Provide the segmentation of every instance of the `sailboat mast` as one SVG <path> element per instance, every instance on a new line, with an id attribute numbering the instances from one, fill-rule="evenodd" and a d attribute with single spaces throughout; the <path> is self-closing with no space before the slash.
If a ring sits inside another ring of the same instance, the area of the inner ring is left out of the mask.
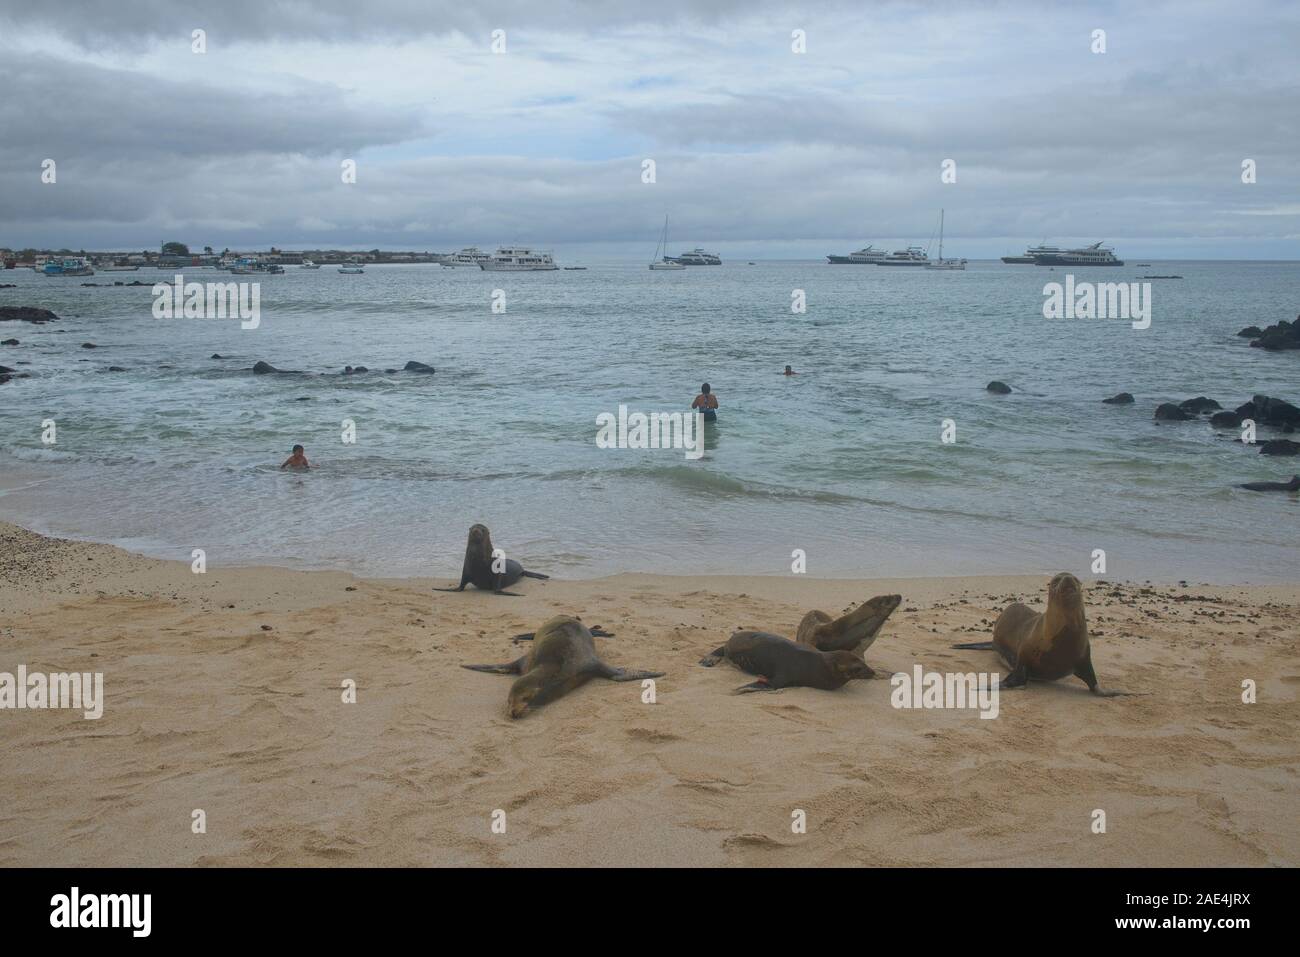
<path id="1" fill-rule="evenodd" d="M 944 221 L 944 210 L 941 209 L 940 239 L 939 246 L 939 261 L 943 262 L 943 243 Z"/>

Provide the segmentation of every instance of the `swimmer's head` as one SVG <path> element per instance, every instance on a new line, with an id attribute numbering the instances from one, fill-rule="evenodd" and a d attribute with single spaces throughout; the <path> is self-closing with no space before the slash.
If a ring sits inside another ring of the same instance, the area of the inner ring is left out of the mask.
<path id="1" fill-rule="evenodd" d="M 707 383 L 703 383 L 701 387 L 701 392 L 704 394 L 709 394 L 711 390 L 711 386 Z"/>
<path id="2" fill-rule="evenodd" d="M 305 451 L 303 446 L 300 444 L 295 444 L 292 449 L 293 454 L 301 454 Z"/>

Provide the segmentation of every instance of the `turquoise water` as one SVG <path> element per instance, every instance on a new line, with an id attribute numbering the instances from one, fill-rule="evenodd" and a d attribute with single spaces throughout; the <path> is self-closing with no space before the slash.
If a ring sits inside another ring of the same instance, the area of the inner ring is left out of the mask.
<path id="1" fill-rule="evenodd" d="M 1092 549 L 1106 549 L 1109 576 L 1152 580 L 1293 581 L 1300 510 L 1296 496 L 1251 494 L 1231 487 L 1240 481 L 1289 479 L 1300 460 L 1263 457 L 1202 422 L 1154 424 L 1155 405 L 1206 394 L 1231 409 L 1258 392 L 1300 402 L 1300 354 L 1266 354 L 1233 335 L 1243 326 L 1293 318 L 1300 309 L 1300 269 L 1293 263 L 1154 262 L 1150 267 L 1073 270 L 1077 280 L 1128 281 L 1146 274 L 1181 274 L 1183 280 L 1152 281 L 1152 328 L 1137 332 L 1124 320 L 1044 320 L 1042 285 L 1067 271 L 974 262 L 965 273 L 770 261 L 654 274 L 641 263 L 590 263 L 587 272 L 505 274 L 427 266 L 368 267 L 364 276 L 339 275 L 332 267 L 261 278 L 261 327 L 243 331 L 236 320 L 153 319 L 149 288 L 82 288 L 79 283 L 170 279 L 156 270 L 57 280 L 19 269 L 0 273 L 0 305 L 42 305 L 65 319 L 46 326 L 0 323 L 22 346 L 0 348 L 0 362 L 34 374 L 0 387 L 0 517 L 53 533 L 113 542 L 160 557 L 185 558 L 198 546 L 211 564 L 267 562 L 300 567 L 339 567 L 373 575 L 457 575 L 467 527 L 483 521 L 511 556 L 558 576 L 583 577 L 623 571 L 787 574 L 795 548 L 806 550 L 808 574 L 820 577 L 1090 571 Z M 675 450 L 606 450 L 595 446 L 598 413 L 683 410 L 706 379 L 720 397 L 721 413 L 698 462 Z M 346 364 L 398 369 L 410 358 L 435 365 L 437 375 L 337 375 Z M 276 468 L 299 441 L 318 470 L 297 476 Z M 253 376 L 258 358 L 308 376 Z M 1099 400 L 1122 390 L 1135 394 L 1135 406 L 1111 408 Z M 57 421 L 57 445 L 41 445 L 41 420 Z M 807 314 L 791 314 L 791 290 L 806 290 Z M 190 281 L 229 281 L 228 274 L 194 269 Z M 956 444 L 940 443 L 942 420 L 956 421 Z M 1016 389 L 1002 398 L 983 391 L 992 378 Z M 356 445 L 341 442 L 342 419 L 356 422 Z M 506 313 L 491 312 L 492 290 L 505 291 Z"/>

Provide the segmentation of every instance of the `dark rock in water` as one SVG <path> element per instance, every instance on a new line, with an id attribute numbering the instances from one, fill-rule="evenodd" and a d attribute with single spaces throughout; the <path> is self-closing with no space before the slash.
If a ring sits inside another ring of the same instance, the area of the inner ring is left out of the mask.
<path id="1" fill-rule="evenodd" d="M 1236 428 L 1240 426 L 1243 418 L 1237 413 L 1232 411 L 1220 411 L 1211 416 L 1210 420 L 1210 424 L 1215 427 L 1226 428 Z"/>
<path id="2" fill-rule="evenodd" d="M 110 366 L 107 371 L 114 372 L 123 372 L 127 371 L 124 367 L 116 366 Z"/>
<path id="3" fill-rule="evenodd" d="M 0 289 L 9 288 L 17 288 L 16 284 L 0 284 Z"/>
<path id="4" fill-rule="evenodd" d="M 1002 395 L 1009 394 L 1013 391 L 1008 385 L 1000 381 L 995 380 L 988 383 L 985 390 L 991 393 Z"/>
<path id="5" fill-rule="evenodd" d="M 4 374 L 0 374 L 0 384 L 4 384 L 9 382 L 13 377 L 10 375 Z"/>
<path id="6" fill-rule="evenodd" d="M 348 375 L 360 373 L 365 373 L 369 371 L 367 367 L 361 366 L 353 367 L 348 365 L 344 370 L 344 374 Z"/>
<path id="7" fill-rule="evenodd" d="M 19 307 L 0 307 L 0 321 L 22 321 L 34 323 L 41 323 L 58 320 L 58 316 L 49 310 L 26 306 Z"/>
<path id="8" fill-rule="evenodd" d="M 82 343 L 81 348 L 86 349 L 95 349 L 99 347 L 96 344 L 87 342 L 86 343 Z"/>
<path id="9" fill-rule="evenodd" d="M 293 401 L 311 401 L 311 397 L 298 397 Z"/>
<path id="10" fill-rule="evenodd" d="M 1300 453 L 1300 443 L 1286 439 L 1277 439 L 1264 442 L 1260 444 L 1260 454 L 1279 456 L 1294 456 Z"/>
<path id="11" fill-rule="evenodd" d="M 281 370 L 263 361 L 257 361 L 251 370 L 256 374 L 264 374 L 279 373 Z"/>
<path id="12" fill-rule="evenodd" d="M 15 338 L 7 339 L 6 340 L 0 341 L 0 345 L 11 346 L 16 346 L 20 344 L 19 340 Z"/>
<path id="13" fill-rule="evenodd" d="M 399 370 L 391 368 L 383 370 L 388 374 L 393 374 L 398 372 Z"/>
<path id="14" fill-rule="evenodd" d="M 1279 427 L 1300 426 L 1300 409 L 1286 401 L 1256 394 L 1251 400 L 1234 410 L 1244 418 L 1254 419 L 1259 424 Z"/>
<path id="15" fill-rule="evenodd" d="M 215 359 L 213 360 L 222 359 L 224 358 L 219 354 L 215 353 L 210 356 L 210 359 Z"/>
<path id="16" fill-rule="evenodd" d="M 1178 406 L 1171 403 L 1163 403 L 1156 408 L 1154 415 L 1155 420 L 1160 421 L 1185 421 L 1194 418 L 1184 411 Z"/>
<path id="17" fill-rule="evenodd" d="M 1293 350 L 1300 350 L 1300 317 L 1294 322 L 1282 321 L 1260 331 L 1250 344 L 1254 347 L 1262 348 L 1270 351 Z M 1253 326 L 1241 331 L 1244 335 Z"/>
<path id="18" fill-rule="evenodd" d="M 16 372 L 16 370 L 5 366 L 0 366 L 0 374 L 12 374 Z"/>
<path id="19" fill-rule="evenodd" d="M 1102 400 L 1104 404 L 1131 404 L 1135 401 L 1133 396 L 1130 393 L 1122 392 L 1110 398 Z"/>
<path id="20" fill-rule="evenodd" d="M 1300 491 L 1300 475 L 1296 475 L 1288 482 L 1258 482 L 1241 484 L 1239 487 L 1245 489 L 1255 491 L 1284 491 L 1289 492 Z"/>
<path id="21" fill-rule="evenodd" d="M 1193 414 L 1198 414 L 1215 411 L 1222 408 L 1218 402 L 1203 396 L 1197 398 L 1186 400 L 1178 405 L 1184 411 Z"/>
<path id="22" fill-rule="evenodd" d="M 404 367 L 404 371 L 431 374 L 435 372 L 434 368 L 424 363 L 412 360 L 407 362 Z"/>
<path id="23" fill-rule="evenodd" d="M 1257 326 L 1252 325 L 1244 328 L 1236 334 L 1239 337 L 1252 338 L 1256 338 L 1262 335 L 1262 330 Z"/>

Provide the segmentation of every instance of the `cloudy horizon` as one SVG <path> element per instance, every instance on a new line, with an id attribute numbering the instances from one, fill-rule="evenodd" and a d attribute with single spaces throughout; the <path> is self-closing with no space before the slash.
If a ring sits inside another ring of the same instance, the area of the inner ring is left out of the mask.
<path id="1" fill-rule="evenodd" d="M 666 213 L 673 249 L 705 244 L 732 258 L 813 258 L 871 243 L 889 247 L 928 240 L 944 207 L 947 254 L 990 259 L 1044 239 L 1062 244 L 1105 240 L 1129 258 L 1300 259 L 1300 137 L 1296 116 L 1300 9 L 1277 3 L 1158 3 L 1144 6 L 993 3 L 971 5 L 716 3 L 699 13 L 683 2 L 512 4 L 239 2 L 193 12 L 153 0 L 121 8 L 80 2 L 29 7 L 2 0 L 0 21 L 0 247 L 155 248 L 165 239 L 223 248 L 447 249 L 521 242 L 544 248 L 648 259 Z M 40 181 L 45 159 L 56 161 L 57 182 Z M 193 53 L 193 30 L 205 30 L 206 53 Z M 1241 182 L 1245 159 L 1256 163 L 1257 182 Z M 941 182 L 941 163 L 956 163 L 956 182 Z M 356 161 L 356 183 L 341 181 L 345 160 Z M 1105 53 L 1092 52 L 1094 30 L 1105 30 Z M 796 29 L 806 35 L 806 53 L 791 51 Z M 642 182 L 645 159 L 655 163 L 655 183 Z M 505 52 L 493 53 L 493 31 L 504 31 Z"/>

